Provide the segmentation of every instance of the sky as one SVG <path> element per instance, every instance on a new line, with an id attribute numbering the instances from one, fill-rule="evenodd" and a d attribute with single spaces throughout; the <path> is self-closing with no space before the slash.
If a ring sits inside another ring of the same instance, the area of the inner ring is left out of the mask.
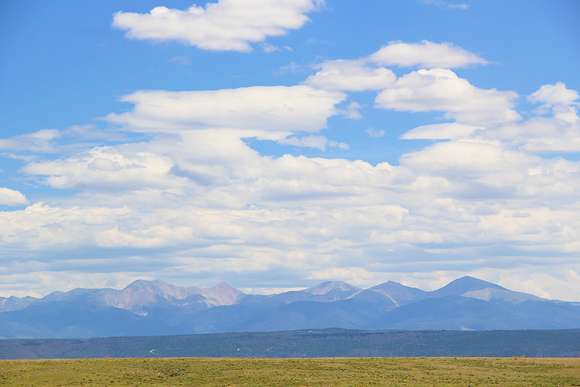
<path id="1" fill-rule="evenodd" d="M 580 4 L 575 0 L 363 0 L 218 0 L 208 1 L 160 0 L 101 0 L 97 2 L 4 0 L 0 9 L 0 296 L 42 295 L 78 287 L 122 287 L 136 279 L 157 279 L 180 285 L 209 285 L 222 281 L 259 292 L 308 286 L 324 280 L 343 280 L 360 287 L 391 280 L 431 290 L 461 275 L 471 275 L 549 298 L 580 300 L 580 73 Z"/>

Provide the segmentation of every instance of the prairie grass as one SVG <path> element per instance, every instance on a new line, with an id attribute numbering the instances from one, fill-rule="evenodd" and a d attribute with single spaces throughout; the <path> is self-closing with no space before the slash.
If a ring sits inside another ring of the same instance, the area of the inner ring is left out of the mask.
<path id="1" fill-rule="evenodd" d="M 162 358 L 156 359 L 111 359 L 0 361 L 0 385 L 19 386 L 237 386 L 421 386 L 580 386 L 580 359 L 492 358 L 362 358 L 286 359 Z"/>

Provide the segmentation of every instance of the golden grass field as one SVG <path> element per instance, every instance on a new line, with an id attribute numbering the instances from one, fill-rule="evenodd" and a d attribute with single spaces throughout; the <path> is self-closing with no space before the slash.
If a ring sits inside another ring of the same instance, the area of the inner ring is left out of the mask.
<path id="1" fill-rule="evenodd" d="M 345 386 L 390 385 L 429 386 L 437 385 L 487 386 L 580 386 L 580 359 L 486 358 L 404 358 L 308 359 L 176 359 L 116 359 L 0 361 L 0 385 L 21 386 L 140 386 L 144 385 L 167 386 L 191 385 L 196 386 Z"/>

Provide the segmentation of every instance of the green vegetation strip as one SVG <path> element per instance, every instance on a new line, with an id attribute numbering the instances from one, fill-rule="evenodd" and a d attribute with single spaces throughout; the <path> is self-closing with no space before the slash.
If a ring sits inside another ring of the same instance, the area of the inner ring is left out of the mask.
<path id="1" fill-rule="evenodd" d="M 474 386 L 478 385 L 517 386 L 580 386 L 580 359 L 488 358 L 426 358 L 314 359 L 100 359 L 68 360 L 0 361 L 0 385 L 21 386 L 131 386 L 144 385 L 167 386 L 193 385 L 220 386 L 256 385 L 279 386 L 329 386 L 406 385 L 418 386 L 451 385 Z"/>

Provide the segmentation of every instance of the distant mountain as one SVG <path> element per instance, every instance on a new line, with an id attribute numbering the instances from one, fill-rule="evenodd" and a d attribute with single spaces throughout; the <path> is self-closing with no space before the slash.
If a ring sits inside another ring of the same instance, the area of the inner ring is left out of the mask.
<path id="1" fill-rule="evenodd" d="M 433 297 L 456 296 L 460 296 L 466 293 L 475 291 L 479 291 L 484 289 L 507 290 L 500 286 L 487 281 L 482 280 L 469 276 L 464 276 L 453 281 L 441 288 L 432 292 Z"/>
<path id="2" fill-rule="evenodd" d="M 55 292 L 38 301 L 45 303 L 50 302 L 72 302 L 111 307 L 130 311 L 139 315 L 147 315 L 150 309 L 161 306 L 170 306 L 188 309 L 201 310 L 210 307 L 235 304 L 244 294 L 225 283 L 222 283 L 210 288 L 184 287 L 179 287 L 160 281 L 137 280 L 120 290 L 112 289 L 76 289 L 66 292 Z"/>
<path id="3" fill-rule="evenodd" d="M 580 328 L 580 304 L 543 299 L 533 295 L 510 290 L 496 284 L 471 277 L 462 277 L 437 290 L 427 291 L 390 281 L 365 289 L 360 289 L 342 281 L 330 281 L 302 290 L 269 295 L 245 294 L 225 283 L 209 288 L 175 286 L 161 281 L 137 280 L 123 289 L 76 289 L 66 292 L 54 292 L 41 299 L 26 297 L 0 298 L 0 338 L 51 338 L 188 334 L 193 333 L 269 331 L 335 328 L 367 330 L 397 329 L 404 330 L 430 330 L 551 329 Z"/>

